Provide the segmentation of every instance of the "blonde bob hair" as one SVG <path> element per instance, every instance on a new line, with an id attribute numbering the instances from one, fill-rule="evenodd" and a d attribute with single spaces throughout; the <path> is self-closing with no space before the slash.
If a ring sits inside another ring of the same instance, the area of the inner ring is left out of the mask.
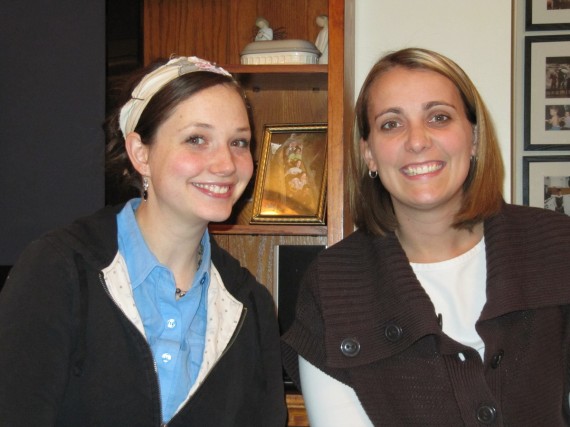
<path id="1" fill-rule="evenodd" d="M 387 54 L 374 65 L 365 79 L 357 100 L 355 110 L 355 136 L 350 155 L 351 171 L 349 175 L 350 203 L 355 224 L 358 228 L 375 235 L 383 235 L 398 228 L 398 222 L 393 209 L 391 196 L 379 179 L 371 179 L 368 174 L 368 169 L 360 150 L 360 139 L 368 140 L 371 125 L 368 110 L 371 88 L 376 81 L 385 73 L 397 67 L 413 70 L 429 70 L 445 76 L 456 86 L 463 101 L 468 121 L 473 125 L 474 139 L 477 143 L 477 153 L 472 160 L 468 175 L 463 185 L 463 203 L 456 215 L 453 227 L 460 229 L 472 229 L 474 225 L 497 213 L 503 204 L 502 189 L 504 170 L 495 130 L 488 110 L 474 85 L 468 76 L 456 63 L 442 55 L 429 50 L 417 48 L 408 48 Z"/>

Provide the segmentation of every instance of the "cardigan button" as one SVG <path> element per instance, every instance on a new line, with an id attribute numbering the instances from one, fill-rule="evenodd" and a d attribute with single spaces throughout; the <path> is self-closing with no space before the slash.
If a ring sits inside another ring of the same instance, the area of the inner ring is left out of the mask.
<path id="1" fill-rule="evenodd" d="M 343 340 L 341 344 L 340 349 L 343 354 L 344 355 L 348 357 L 353 357 L 357 356 L 360 351 L 360 343 L 354 338 L 347 338 Z"/>
<path id="2" fill-rule="evenodd" d="M 399 342 L 403 335 L 403 331 L 401 327 L 395 324 L 390 324 L 386 326 L 385 331 L 385 336 L 388 340 L 389 341 L 394 343 Z"/>
<path id="3" fill-rule="evenodd" d="M 479 407 L 477 411 L 477 419 L 480 423 L 488 425 L 493 423 L 495 421 L 496 417 L 496 410 L 497 409 L 492 406 L 486 405 L 482 405 L 484 406 Z"/>
<path id="4" fill-rule="evenodd" d="M 502 361 L 504 355 L 504 351 L 503 350 L 500 350 L 492 357 L 491 362 L 491 367 L 494 369 L 498 368 L 500 365 Z"/>

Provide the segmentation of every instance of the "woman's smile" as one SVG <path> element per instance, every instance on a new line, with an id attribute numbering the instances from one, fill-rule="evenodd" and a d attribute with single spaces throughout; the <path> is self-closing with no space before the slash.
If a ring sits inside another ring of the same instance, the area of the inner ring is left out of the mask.
<path id="1" fill-rule="evenodd" d="M 234 186 L 232 185 L 207 184 L 199 183 L 192 183 L 193 187 L 194 186 L 204 193 L 212 196 L 219 197 L 227 197 L 231 196 L 231 191 Z"/>
<path id="2" fill-rule="evenodd" d="M 419 175 L 423 175 L 432 174 L 440 170 L 445 167 L 446 163 L 441 161 L 434 162 L 427 162 L 419 164 L 410 164 L 405 166 L 400 169 L 403 174 L 409 177 L 414 177 Z"/>

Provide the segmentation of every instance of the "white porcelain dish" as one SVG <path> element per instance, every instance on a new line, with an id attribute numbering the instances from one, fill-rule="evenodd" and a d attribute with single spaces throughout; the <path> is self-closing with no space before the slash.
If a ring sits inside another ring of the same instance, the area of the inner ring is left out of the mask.
<path id="1" fill-rule="evenodd" d="M 248 44 L 241 53 L 241 64 L 250 65 L 308 64 L 317 64 L 320 53 L 313 43 L 303 40 L 273 40 L 271 41 L 257 41 Z"/>

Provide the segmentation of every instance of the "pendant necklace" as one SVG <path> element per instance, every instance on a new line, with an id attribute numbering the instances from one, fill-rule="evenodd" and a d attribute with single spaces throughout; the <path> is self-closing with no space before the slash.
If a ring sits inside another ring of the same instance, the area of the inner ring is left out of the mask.
<path id="1" fill-rule="evenodd" d="M 203 250 L 204 250 L 203 245 L 202 243 L 201 243 L 198 250 L 198 259 L 196 271 L 199 269 L 202 262 Z M 186 295 L 188 291 L 184 291 L 177 287 L 176 286 L 175 292 L 175 296 L 176 300 L 178 300 Z"/>

